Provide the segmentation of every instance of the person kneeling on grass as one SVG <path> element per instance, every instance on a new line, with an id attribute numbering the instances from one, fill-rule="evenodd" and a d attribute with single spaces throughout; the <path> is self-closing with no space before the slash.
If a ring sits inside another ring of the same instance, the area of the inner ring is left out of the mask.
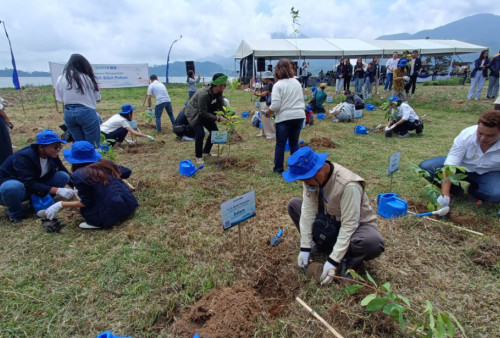
<path id="1" fill-rule="evenodd" d="M 397 114 L 395 119 L 395 123 L 390 117 L 388 124 L 385 129 L 385 137 L 392 137 L 393 132 L 398 134 L 400 138 L 405 138 L 410 137 L 409 131 L 415 130 L 417 134 L 422 134 L 424 126 L 422 122 L 419 117 L 410 105 L 406 102 L 401 101 L 397 96 L 393 95 L 388 98 L 388 100 L 386 104 L 386 108 L 390 108 L 395 115 L 397 109 Z"/>
<path id="2" fill-rule="evenodd" d="M 118 114 L 114 115 L 106 121 L 100 126 L 101 133 L 104 134 L 105 138 L 109 140 L 115 140 L 110 142 L 114 148 L 121 149 L 120 146 L 129 132 L 133 135 L 140 137 L 148 138 L 149 140 L 154 141 L 154 137 L 140 133 L 141 132 L 136 131 L 131 127 L 130 123 L 132 120 L 133 111 L 137 109 L 128 104 L 122 105 L 122 111 Z"/>
<path id="3" fill-rule="evenodd" d="M 132 214 L 138 205 L 137 200 L 122 179 L 128 178 L 131 174 L 131 169 L 119 166 L 107 159 L 101 159 L 101 155 L 88 141 L 76 141 L 71 148 L 62 152 L 67 162 L 72 163 L 73 181 L 80 201 L 57 202 L 45 210 L 45 218 L 52 220 L 62 208 L 79 208 L 85 221 L 78 226 L 83 229 L 108 228 Z"/>
<path id="4" fill-rule="evenodd" d="M 377 218 L 371 206 L 370 201 L 365 191 L 365 180 L 349 170 L 337 164 L 326 160 L 328 154 L 318 154 L 308 147 L 302 147 L 287 159 L 288 169 L 281 174 L 286 182 L 303 181 L 303 198 L 293 197 L 287 204 L 288 213 L 301 235 L 300 250 L 298 257 L 298 267 L 305 268 L 309 263 L 309 257 L 314 248 L 321 252 L 329 253 L 329 257 L 325 263 L 321 277 L 321 284 L 330 284 L 335 276 L 350 278 L 349 269 L 358 270 L 363 262 L 376 258 L 385 250 L 384 241 L 377 230 Z"/>
<path id="5" fill-rule="evenodd" d="M 59 139 L 58 135 L 49 128 L 36 135 L 36 142 L 24 148 L 9 156 L 2 165 L 0 169 L 0 204 L 7 207 L 9 217 L 12 223 L 20 223 L 24 218 L 23 201 L 28 201 L 33 194 L 37 196 L 56 195 L 66 199 L 71 199 L 74 195 L 74 190 L 63 187 L 70 182 L 71 177 L 68 171 L 63 164 L 58 155 L 66 141 Z"/>

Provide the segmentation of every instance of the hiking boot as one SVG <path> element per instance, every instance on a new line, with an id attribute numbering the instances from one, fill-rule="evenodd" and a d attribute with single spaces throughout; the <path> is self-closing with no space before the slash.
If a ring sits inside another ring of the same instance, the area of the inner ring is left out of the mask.
<path id="1" fill-rule="evenodd" d="M 420 121 L 418 125 L 417 125 L 415 130 L 416 132 L 416 134 L 421 134 L 423 132 L 424 126 L 422 122 Z"/>
<path id="2" fill-rule="evenodd" d="M 22 218 L 12 217 L 8 217 L 10 218 L 10 222 L 13 224 L 17 224 L 23 222 L 24 219 L 21 217 Z"/>
<path id="3" fill-rule="evenodd" d="M 406 134 L 400 134 L 399 137 L 402 138 L 407 138 L 411 137 L 410 133 L 408 132 L 404 133 Z"/>

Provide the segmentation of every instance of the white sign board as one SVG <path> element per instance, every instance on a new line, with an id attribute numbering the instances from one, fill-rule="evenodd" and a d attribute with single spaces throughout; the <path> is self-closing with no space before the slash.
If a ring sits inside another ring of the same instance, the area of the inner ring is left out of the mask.
<path id="1" fill-rule="evenodd" d="M 100 88 L 112 88 L 135 87 L 149 86 L 149 77 L 148 64 L 93 64 L 92 66 L 98 83 Z M 63 72 L 65 64 L 50 62 L 49 63 L 53 88 L 55 85 L 58 78 Z"/>
<path id="2" fill-rule="evenodd" d="M 227 143 L 228 136 L 228 132 L 226 131 L 212 131 L 211 134 L 211 142 L 214 144 L 223 144 Z"/>
<path id="3" fill-rule="evenodd" d="M 251 191 L 231 200 L 221 203 L 221 212 L 222 218 L 223 230 L 226 230 L 252 217 L 256 216 L 255 195 L 255 191 Z"/>
<path id="4" fill-rule="evenodd" d="M 399 169 L 399 168 L 401 153 L 399 150 L 398 152 L 391 155 L 389 159 L 388 176 L 390 176 Z"/>

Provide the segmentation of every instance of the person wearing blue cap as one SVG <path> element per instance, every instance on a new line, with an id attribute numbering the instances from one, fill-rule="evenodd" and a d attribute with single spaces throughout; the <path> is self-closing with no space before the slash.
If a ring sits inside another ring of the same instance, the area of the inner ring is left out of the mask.
<path id="1" fill-rule="evenodd" d="M 131 169 L 117 165 L 106 159 L 101 159 L 101 155 L 88 141 L 78 141 L 73 143 L 72 148 L 63 151 L 64 157 L 72 166 L 74 184 L 78 194 L 79 201 L 71 201 L 57 202 L 44 211 L 45 218 L 52 219 L 63 208 L 79 208 L 81 213 L 85 220 L 78 226 L 83 229 L 109 228 L 134 212 L 138 205 L 137 200 L 123 181 L 131 175 Z"/>
<path id="2" fill-rule="evenodd" d="M 114 147 L 112 148 L 121 149 L 120 146 L 129 132 L 133 135 L 140 137 L 147 138 L 152 141 L 155 141 L 154 137 L 147 135 L 141 133 L 133 129 L 130 124 L 133 116 L 133 111 L 137 109 L 129 104 L 123 105 L 120 113 L 116 114 L 111 117 L 101 125 L 100 129 L 102 134 L 109 140 L 115 140 L 110 142 Z"/>
<path id="3" fill-rule="evenodd" d="M 410 78 L 407 71 L 408 63 L 407 59 L 403 58 L 398 61 L 398 66 L 393 72 L 393 76 L 392 95 L 397 97 L 403 101 L 406 101 L 405 82 L 409 82 Z"/>
<path id="4" fill-rule="evenodd" d="M 46 196 L 47 194 L 58 195 L 66 199 L 71 199 L 74 195 L 74 190 L 63 187 L 70 182 L 71 177 L 68 171 L 63 164 L 58 155 L 66 141 L 59 139 L 58 135 L 48 128 L 36 135 L 36 142 L 20 150 L 9 157 L 2 165 L 0 169 L 0 204 L 6 206 L 8 210 L 8 214 L 12 223 L 18 223 L 22 221 L 24 217 L 24 212 L 22 202 L 28 200 L 32 194 L 39 196 Z"/>
<path id="5" fill-rule="evenodd" d="M 411 136 L 409 131 L 415 130 L 417 134 L 421 134 L 423 131 L 424 125 L 420 118 L 414 110 L 408 103 L 401 100 L 395 95 L 389 97 L 385 105 L 387 109 L 391 108 L 392 113 L 389 119 L 388 124 L 385 129 L 385 137 L 392 137 L 393 132 L 398 134 L 402 138 L 407 138 Z"/>
<path id="6" fill-rule="evenodd" d="M 328 153 L 315 153 L 310 147 L 302 147 L 287 159 L 288 169 L 281 174 L 287 183 L 299 180 L 303 181 L 303 198 L 293 197 L 287 204 L 288 213 L 301 235 L 300 250 L 298 257 L 298 266 L 305 269 L 309 263 L 310 253 L 314 250 L 329 253 L 329 257 L 325 263 L 321 277 L 321 284 L 330 284 L 335 276 L 350 277 L 347 270 L 351 269 L 355 270 L 361 268 L 362 262 L 376 258 L 385 250 L 384 241 L 377 230 L 377 218 L 371 206 L 370 201 L 365 191 L 365 180 L 346 168 L 326 160 Z"/>

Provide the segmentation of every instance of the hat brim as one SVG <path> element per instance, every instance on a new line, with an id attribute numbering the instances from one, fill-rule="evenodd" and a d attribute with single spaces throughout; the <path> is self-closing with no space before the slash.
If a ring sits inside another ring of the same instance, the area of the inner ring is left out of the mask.
<path id="1" fill-rule="evenodd" d="M 97 150 L 94 150 L 94 153 L 92 157 L 85 159 L 78 159 L 74 157 L 73 157 L 71 149 L 65 149 L 67 150 L 63 150 L 63 155 L 67 162 L 72 163 L 70 164 L 90 163 L 94 163 L 100 160 L 102 156 Z"/>
<path id="2" fill-rule="evenodd" d="M 125 112 L 123 111 L 120 112 L 120 114 L 127 114 L 132 113 L 135 109 L 136 111 L 136 108 L 132 108 L 131 110 Z"/>
<path id="3" fill-rule="evenodd" d="M 33 145 L 47 145 L 55 143 L 60 143 L 65 144 L 68 142 L 60 139 L 57 139 L 57 140 L 45 142 L 37 143 L 37 142 L 30 144 Z"/>
<path id="4" fill-rule="evenodd" d="M 295 181 L 298 180 L 303 180 L 307 179 L 312 178 L 325 163 L 328 155 L 327 153 L 316 153 L 316 157 L 317 155 L 319 159 L 318 161 L 313 168 L 312 168 L 307 172 L 299 175 L 295 175 L 291 173 L 290 169 L 287 170 L 282 173 L 282 177 L 283 177 L 285 181 L 290 183 Z"/>

